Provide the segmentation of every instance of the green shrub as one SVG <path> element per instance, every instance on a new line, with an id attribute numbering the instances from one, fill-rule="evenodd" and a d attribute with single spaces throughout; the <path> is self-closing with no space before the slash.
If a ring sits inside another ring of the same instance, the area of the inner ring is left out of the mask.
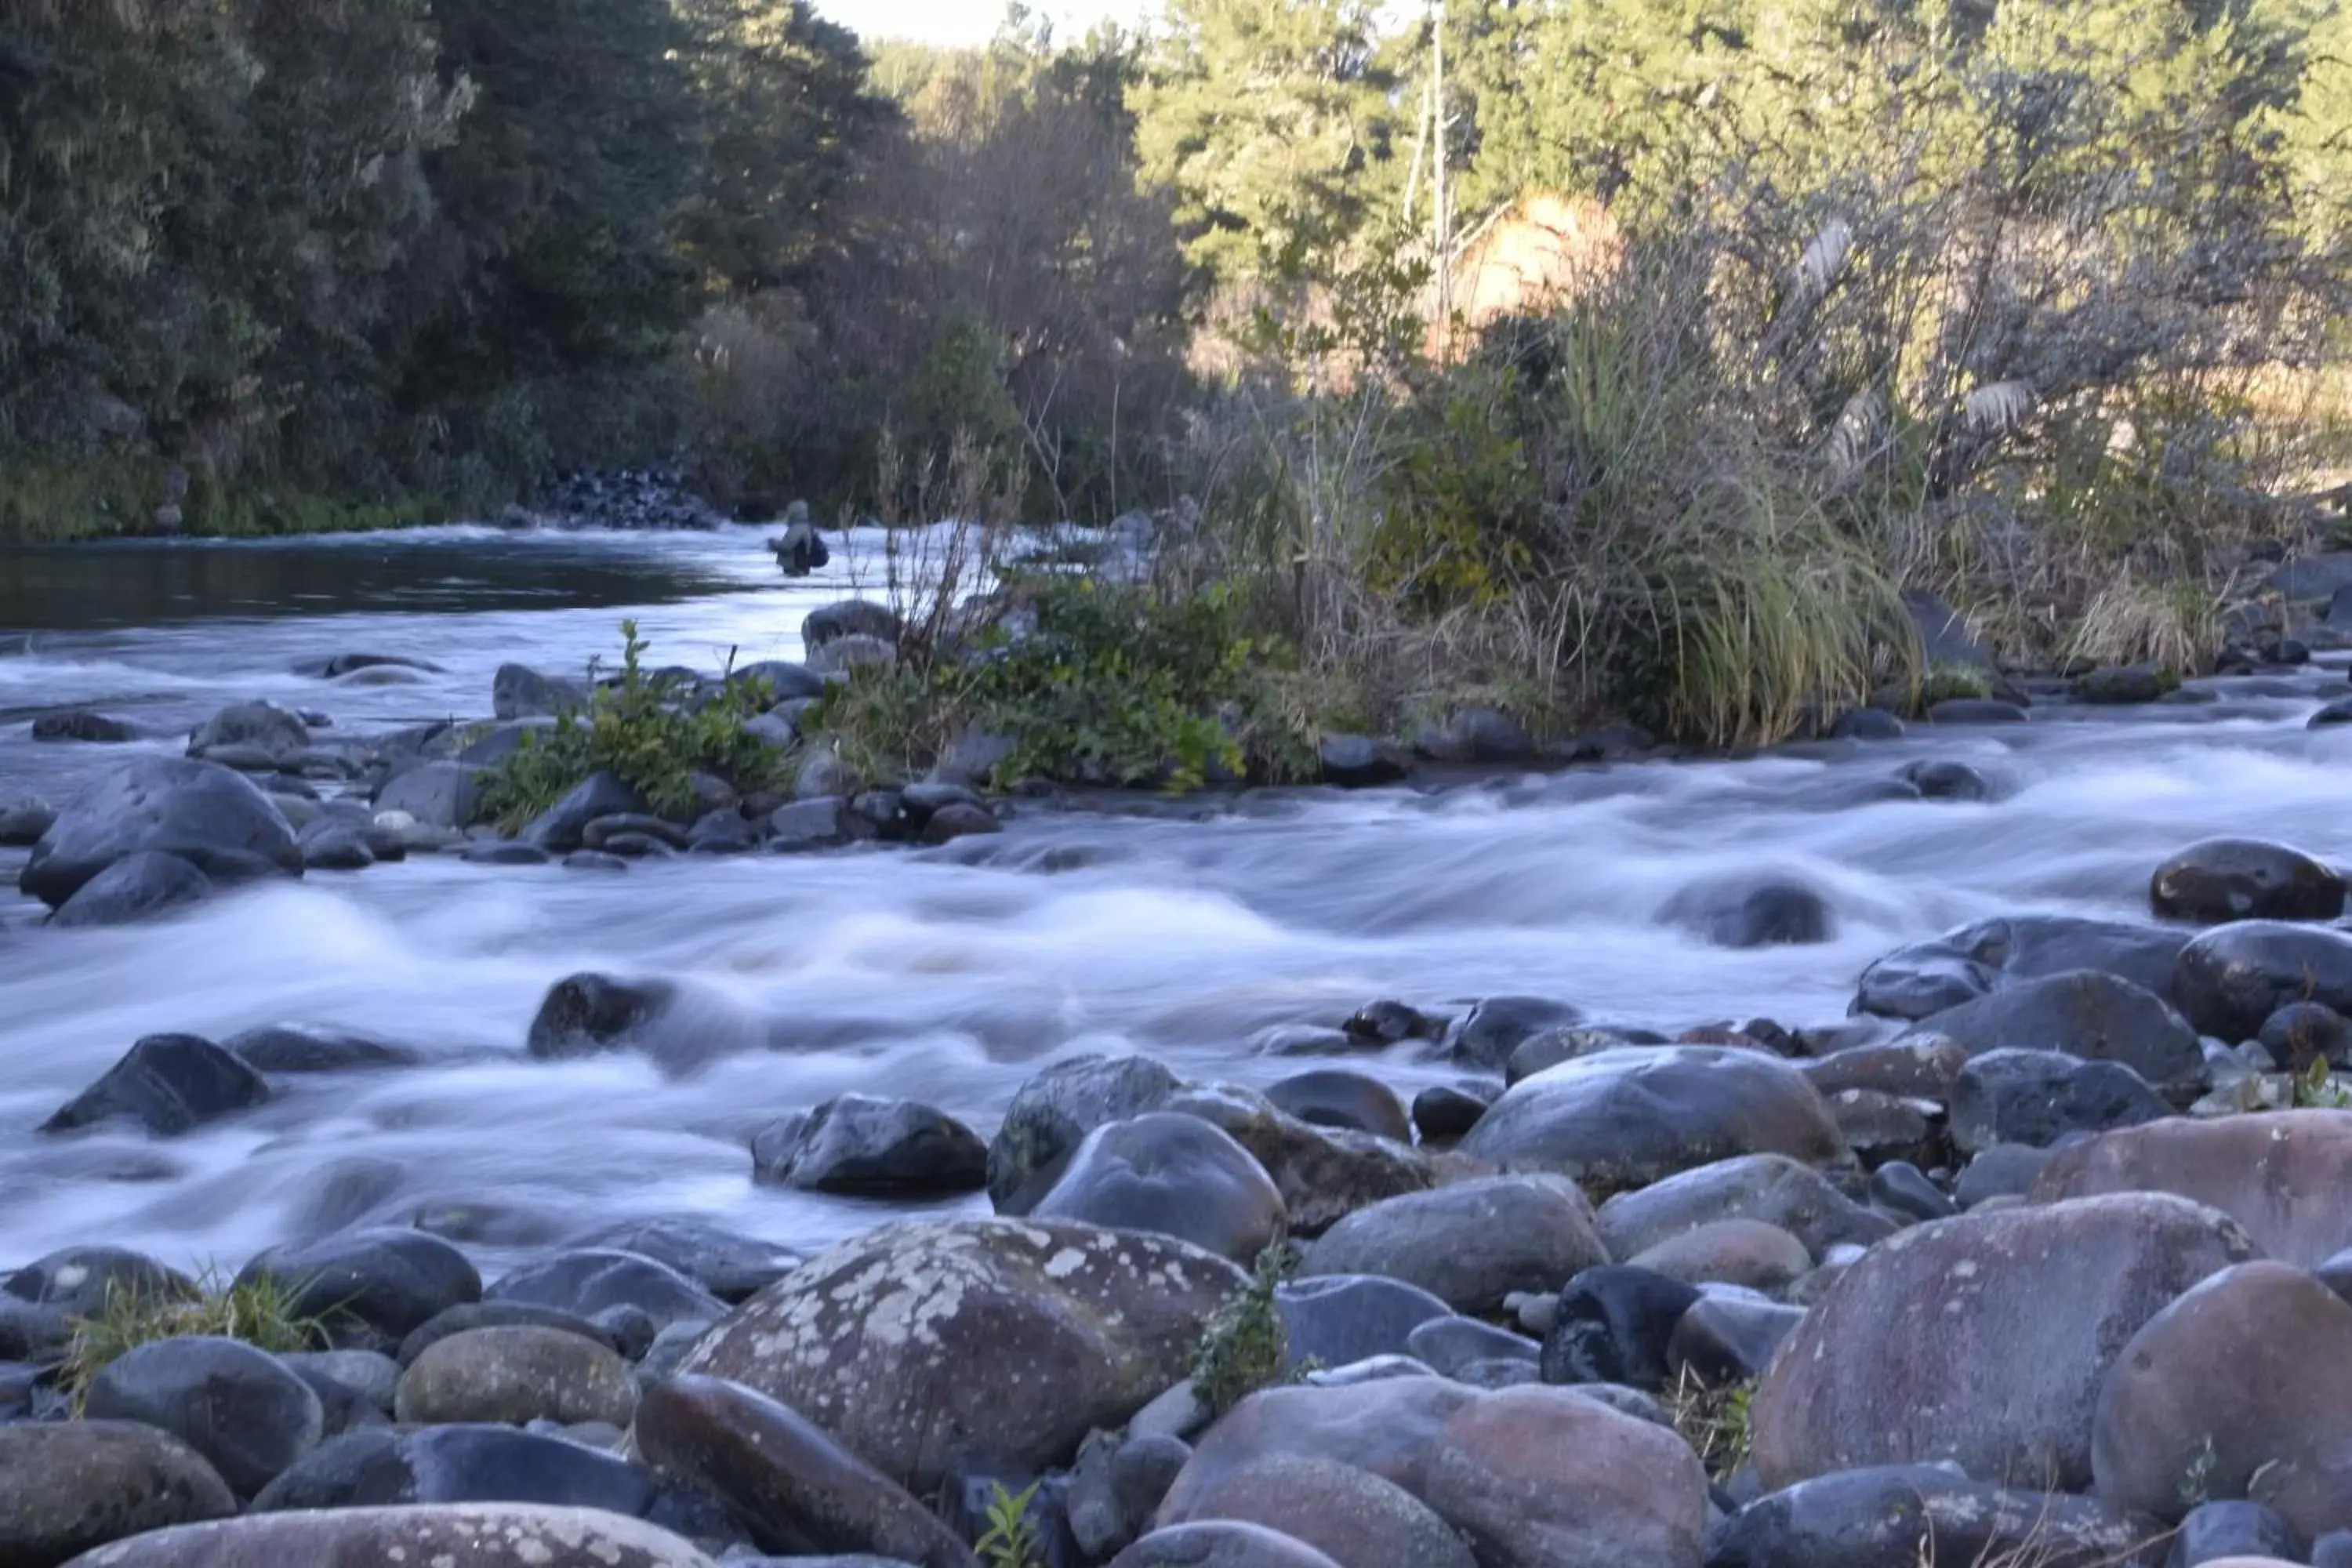
<path id="1" fill-rule="evenodd" d="M 560 711 L 551 731 L 525 733 L 520 745 L 483 783 L 483 810 L 503 831 L 513 832 L 554 805 L 568 792 L 596 772 L 611 772 L 635 789 L 655 811 L 680 816 L 694 805 L 693 774 L 709 773 L 745 791 L 772 786 L 781 778 L 782 757 L 775 749 L 745 728 L 774 700 L 766 683 L 727 677 L 715 693 L 689 693 L 673 678 L 646 672 L 642 662 L 646 647 L 634 620 L 622 623 L 625 649 L 617 679 L 593 687 L 584 703 Z"/>
<path id="2" fill-rule="evenodd" d="M 1258 1254 L 1248 1287 L 1211 1318 L 1196 1347 L 1192 1373 L 1195 1396 L 1212 1414 L 1221 1415 L 1249 1394 L 1280 1381 L 1289 1344 L 1276 1294 L 1279 1286 L 1298 1269 L 1301 1256 L 1285 1240 L 1277 1239 Z"/>
<path id="3" fill-rule="evenodd" d="M 1043 1568 L 1045 1558 L 1037 1527 L 1029 1512 L 1040 1489 L 1034 1482 L 1018 1493 L 1010 1492 L 1002 1483 L 992 1483 L 992 1495 L 986 1509 L 987 1529 L 974 1544 L 974 1552 L 989 1568 Z"/>

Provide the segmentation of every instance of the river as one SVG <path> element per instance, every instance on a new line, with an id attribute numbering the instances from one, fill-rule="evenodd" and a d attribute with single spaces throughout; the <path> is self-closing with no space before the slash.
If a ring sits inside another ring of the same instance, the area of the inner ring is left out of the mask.
<path id="1" fill-rule="evenodd" d="M 1761 1015 L 1797 1026 L 1842 1016 L 1861 968 L 1890 948 L 1987 915 L 2040 910 L 2143 920 L 2150 869 L 2200 837 L 2252 833 L 2352 862 L 2352 728 L 2305 728 L 2345 671 L 2315 667 L 2286 680 L 2209 683 L 2221 700 L 2201 706 L 2038 710 L 2032 724 L 1802 747 L 1735 763 L 1621 765 L 1411 792 L 1276 794 L 1132 812 L 1025 810 L 1003 836 L 939 849 L 641 863 L 621 877 L 430 858 L 244 891 L 157 926 L 53 932 L 31 903 L 0 893 L 0 1265 L 100 1241 L 228 1269 L 268 1244 L 349 1224 L 426 1222 L 498 1260 L 626 1218 L 690 1215 L 808 1247 L 909 1210 L 753 1186 L 746 1143 L 761 1124 L 845 1089 L 925 1099 L 986 1131 L 1042 1059 L 1087 1049 L 1150 1051 L 1191 1076 L 1261 1083 L 1311 1064 L 1252 1050 L 1268 1029 L 1337 1021 L 1376 996 L 1439 1008 L 1497 992 L 1561 996 L 1600 1020 L 1667 1030 Z M 648 536 L 443 529 L 333 540 L 89 547 L 0 553 L 0 791 L 64 798 L 127 748 L 31 743 L 35 714 L 86 704 L 151 727 L 164 752 L 215 709 L 252 697 L 328 713 L 341 733 L 484 712 L 499 663 L 567 669 L 617 648 L 619 620 L 635 616 L 661 664 L 797 657 L 802 615 L 879 575 L 866 538 L 817 579 L 785 586 L 755 530 Z M 172 1030 L 216 1037 L 272 1022 L 354 1027 L 415 1047 L 424 1066 L 291 1082 L 272 1105 L 174 1140 L 110 1131 L 59 1139 L 32 1130 L 143 1035 Z M 523 1055 L 524 1030 L 551 983 L 582 969 L 682 980 L 699 1069 L 673 1077 L 635 1055 L 545 1064 Z M 1825 943 L 1721 951 L 1660 918 L 1675 892 L 1713 876 L 1759 871 L 1794 876 L 1826 894 L 1837 921 Z M 1923 755 L 1968 762 L 1992 784 L 1990 802 L 1861 800 L 1872 784 Z M 295 675 L 296 665 L 350 650 L 413 656 L 442 667 L 412 684 L 358 688 Z M 1406 1089 L 1447 1075 L 1403 1052 L 1373 1068 Z M 11 885 L 23 852 L 0 852 Z"/>

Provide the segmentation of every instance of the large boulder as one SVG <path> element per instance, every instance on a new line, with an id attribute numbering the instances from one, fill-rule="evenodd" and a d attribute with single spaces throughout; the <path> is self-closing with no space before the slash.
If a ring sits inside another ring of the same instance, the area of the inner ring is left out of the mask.
<path id="1" fill-rule="evenodd" d="M 239 1496 L 256 1493 L 317 1445 L 323 1435 L 323 1410 L 319 1397 L 301 1378 L 277 1358 L 243 1342 L 215 1335 L 160 1340 L 138 1346 L 108 1363 L 89 1384 L 83 1407 L 91 1419 L 141 1422 L 168 1432 L 201 1454 Z"/>
<path id="2" fill-rule="evenodd" d="M 16 1568 L 52 1568 L 108 1542 L 177 1525 L 227 1517 L 236 1511 L 236 1499 L 210 1464 L 185 1443 L 157 1426 L 141 1423 L 90 1419 L 62 1423 L 0 1423 L 0 1561 Z"/>
<path id="3" fill-rule="evenodd" d="M 902 1224 L 866 1233 L 819 1257 L 732 1312 L 681 1361 L 679 1371 L 736 1381 L 801 1412 L 876 1468 L 921 1493 L 956 1471 L 1034 1472 L 1068 1460 L 1088 1429 L 1117 1425 L 1189 1372 L 1194 1347 L 1208 1318 L 1241 1287 L 1241 1272 L 1224 1260 L 1171 1239 L 1061 1222 L 985 1220 Z"/>
<path id="4" fill-rule="evenodd" d="M 2213 925 L 2245 920 L 2328 921 L 2345 912 L 2346 885 L 2339 874 L 2296 849 L 2261 839 L 2219 838 L 2195 844 L 2165 862 L 2151 875 L 2150 905 L 2156 917 L 2200 925 Z"/>
<path id="5" fill-rule="evenodd" d="M 214 891 L 212 881 L 181 857 L 155 851 L 142 851 L 119 859 L 82 886 L 51 918 L 51 925 L 65 929 L 127 924 L 151 919 L 202 901 Z M 305 850 L 306 866 L 315 864 Z"/>
<path id="6" fill-rule="evenodd" d="M 2094 1427 L 2093 1462 L 2099 1495 L 2120 1505 L 2177 1520 L 2200 1494 L 2227 1500 L 2261 1494 L 2307 1538 L 2352 1527 L 2352 1305 L 2300 1268 L 2260 1259 L 2209 1278 L 2168 1305 L 2134 1333 L 2100 1392 Z"/>
<path id="7" fill-rule="evenodd" d="M 1714 1163 L 1608 1200 L 1598 1212 L 1599 1233 L 1612 1257 L 1629 1258 L 1706 1225 L 1742 1218 L 1764 1222 L 1792 1235 L 1818 1258 L 1841 1245 L 1869 1246 L 1895 1233 L 1897 1226 L 1886 1217 L 1853 1200 L 1817 1170 L 1782 1155 L 1762 1154 Z"/>
<path id="8" fill-rule="evenodd" d="M 1409 1376 L 1339 1386 L 1275 1388 L 1247 1398 L 1204 1436 L 1161 1507 L 1162 1527 L 1216 1519 L 1219 1501 L 1255 1477 L 1280 1478 L 1303 1460 L 1366 1472 L 1406 1492 L 1462 1536 L 1484 1568 L 1528 1568 L 1604 1563 L 1631 1568 L 1697 1568 L 1705 1551 L 1706 1478 L 1691 1450 L 1674 1433 L 1570 1390 L 1531 1385 L 1483 1393 L 1433 1376 Z M 1352 1539 L 1356 1524 L 1345 1513 L 1353 1494 L 1336 1487 L 1254 1487 L 1250 1520 L 1313 1543 Z"/>
<path id="9" fill-rule="evenodd" d="M 679 1536 L 656 1526 L 594 1509 L 511 1504 L 450 1504 L 273 1513 L 163 1530 L 79 1558 L 75 1568 L 383 1568 L 386 1565 L 425 1564 L 433 1568 L 714 1568 L 713 1561 Z"/>
<path id="10" fill-rule="evenodd" d="M 250 1067 L 221 1047 L 194 1036 L 163 1035 L 142 1037 L 95 1083 L 42 1123 L 44 1131 L 69 1131 L 113 1120 L 134 1121 L 154 1133 L 174 1136 L 230 1113 L 263 1104 L 271 1097 L 268 1083 Z"/>
<path id="11" fill-rule="evenodd" d="M 738 1304 L 783 1277 L 805 1260 L 803 1254 L 765 1240 L 693 1219 L 626 1220 L 593 1231 L 579 1238 L 580 1246 L 629 1252 L 653 1259 L 684 1276 L 722 1301 Z"/>
<path id="12" fill-rule="evenodd" d="M 37 742 L 72 742 L 107 744 L 125 743 L 138 739 L 139 730 L 127 721 L 83 708 L 41 715 L 30 725 L 30 739 Z"/>
<path id="13" fill-rule="evenodd" d="M 783 1552 L 805 1547 L 826 1552 L 864 1553 L 932 1568 L 977 1568 L 978 1559 L 947 1526 L 897 1483 L 842 1447 L 833 1437 L 796 1411 L 746 1388 L 713 1378 L 687 1375 L 662 1381 L 649 1387 L 637 1413 L 634 1439 L 638 1452 L 661 1471 L 716 1495 L 747 1523 L 760 1546 Z"/>
<path id="14" fill-rule="evenodd" d="M 940 1110 L 914 1101 L 846 1093 L 769 1126 L 755 1136 L 751 1148 L 755 1180 L 764 1184 L 823 1192 L 878 1196 L 958 1193 L 978 1190 L 984 1184 L 988 1148 L 974 1132 Z"/>
<path id="15" fill-rule="evenodd" d="M 287 1293 L 288 1307 L 297 1314 L 325 1318 L 331 1327 L 357 1326 L 395 1339 L 405 1336 L 450 1308 L 479 1300 L 482 1281 L 473 1264 L 448 1241 L 419 1231 L 385 1226 L 342 1233 L 314 1241 L 269 1248 L 250 1260 L 237 1277 L 239 1284 L 269 1279 Z"/>
<path id="16" fill-rule="evenodd" d="M 1755 1464 L 1767 1486 L 1786 1486 L 1845 1468 L 1952 1460 L 1973 1479 L 2000 1485 L 2023 1476 L 2062 1490 L 2083 1490 L 2091 1481 L 2091 1416 L 2098 1389 L 2126 1340 L 2187 1288 L 2255 1252 L 2243 1229 L 2220 1213 L 2168 1194 L 2126 1194 L 1971 1215 L 1916 1226 L 1876 1246 L 1846 1269 L 1785 1343 L 1758 1388 L 1752 1405 Z"/>
<path id="17" fill-rule="evenodd" d="M 587 695 L 582 684 L 563 678 L 548 676 L 519 664 L 507 663 L 496 669 L 493 680 L 493 712 L 502 721 L 554 714 L 583 705 Z"/>
<path id="18" fill-rule="evenodd" d="M 42 835 L 19 879 L 20 889 L 57 909 L 111 865 L 144 850 L 175 856 L 215 879 L 236 880 L 269 873 L 301 874 L 302 858 L 293 828 L 268 796 L 241 774 L 215 763 L 152 755 L 137 759 L 88 788 Z"/>
<path id="19" fill-rule="evenodd" d="M 1549 1292 L 1586 1268 L 1609 1261 L 1589 1205 L 1574 1184 L 1559 1177 L 1538 1174 L 1479 1179 L 1382 1201 L 1342 1218 L 1307 1249 L 1304 1274 L 1370 1274 L 1402 1279 L 1428 1290 L 1459 1312 L 1492 1316 L 1510 1294 Z"/>
<path id="20" fill-rule="evenodd" d="M 1995 1050 L 2055 1051 L 2086 1059 L 2119 1061 L 2152 1085 L 2188 1085 L 2200 1080 L 2205 1068 L 2196 1031 L 2166 1001 L 2142 986 L 2100 971 L 2078 971 L 2014 981 L 1987 995 L 1928 1017 L 1920 1027 L 1928 1036 L 1958 1045 L 1972 1058 Z"/>
<path id="21" fill-rule="evenodd" d="M 2018 916 L 1984 921 L 1898 950 L 1875 962 L 1864 971 L 1853 1006 L 1857 1013 L 1915 1020 L 1949 1010 L 2011 983 L 2084 969 L 2121 978 L 2170 1001 L 2174 963 L 2189 936 L 2179 931 L 2063 916 Z"/>
<path id="22" fill-rule="evenodd" d="M 2000 1049 L 1975 1058 L 1962 1071 L 1950 1099 L 1950 1135 L 1958 1148 L 1971 1154 L 2002 1143 L 2044 1148 L 2069 1136 L 2147 1123 L 2167 1118 L 2172 1109 L 2140 1076 L 2118 1062 L 2083 1059 L 2053 1051 Z"/>
<path id="23" fill-rule="evenodd" d="M 1844 1152 L 1844 1142 L 1820 1095 L 1794 1068 L 1774 1058 L 1747 1049 L 1693 1046 L 1608 1050 L 1570 1061 L 1519 1082 L 1493 1105 L 1460 1142 L 1461 1152 L 1506 1167 L 1550 1170 L 1613 1188 L 1639 1186 L 1711 1162 L 1752 1153 L 1780 1153 L 1809 1163 L 1827 1163 Z"/>
<path id="24" fill-rule="evenodd" d="M 646 814 L 651 808 L 638 791 L 610 771 L 599 771 L 582 782 L 525 827 L 522 841 L 555 853 L 570 852 L 583 847 L 587 824 L 606 816 Z"/>
<path id="25" fill-rule="evenodd" d="M 394 1412 L 402 1422 L 424 1425 L 470 1422 L 520 1424 L 544 1419 L 568 1426 L 596 1421 L 626 1427 L 636 1410 L 637 1388 L 629 1365 L 609 1348 L 552 1327 L 503 1326 L 475 1329 L 441 1338 L 420 1353 L 399 1378 Z"/>
<path id="26" fill-rule="evenodd" d="M 1737 949 L 1815 944 L 1831 940 L 1836 922 L 1827 899 L 1816 889 L 1796 879 L 1749 874 L 1718 876 L 1685 888 L 1671 898 L 1659 913 L 1662 922 L 1685 929 L 1717 946 Z"/>
<path id="27" fill-rule="evenodd" d="M 34 1304 L 55 1308 L 73 1317 L 97 1317 L 104 1311 L 110 1297 L 121 1292 L 145 1299 L 194 1296 L 195 1283 L 187 1277 L 143 1255 L 122 1248 L 99 1246 L 70 1247 L 47 1255 L 0 1279 L 0 1293 Z"/>
<path id="28" fill-rule="evenodd" d="M 1284 1327 L 1284 1367 L 1293 1373 L 1311 1363 L 1333 1369 L 1407 1353 L 1412 1334 L 1424 1324 L 1454 1316 L 1444 1302 L 1429 1292 L 1402 1281 L 1373 1276 L 1318 1276 L 1286 1280 L 1276 1288 L 1275 1301 Z"/>
<path id="29" fill-rule="evenodd" d="M 2343 1198 L 2352 1188 L 2352 1111 L 2305 1110 L 2239 1115 L 2211 1121 L 2171 1120 L 2109 1133 L 2059 1150 L 2041 1169 L 2030 1190 L 2032 1202 L 2052 1203 L 2096 1194 L 2136 1192 L 2171 1193 L 2227 1214 L 2242 1226 L 2266 1257 L 2312 1268 L 2352 1245 L 2352 1207 Z"/>
<path id="30" fill-rule="evenodd" d="M 216 712 L 193 734 L 187 754 L 197 758 L 231 748 L 251 747 L 273 758 L 283 758 L 308 749 L 312 742 L 308 728 L 298 715 L 266 702 L 254 701 L 234 705 Z"/>
<path id="31" fill-rule="evenodd" d="M 726 1305 L 684 1275 L 655 1259 L 619 1250 L 589 1248 L 546 1256 L 500 1277 L 484 1292 L 484 1300 L 548 1307 L 592 1320 L 616 1309 L 632 1309 L 646 1317 L 656 1330 L 684 1321 L 715 1321 L 726 1315 Z"/>
<path id="32" fill-rule="evenodd" d="M 1492 1173 L 1493 1166 L 1457 1152 L 1428 1151 L 1373 1134 L 1311 1124 L 1282 1111 L 1259 1093 L 1223 1084 L 1183 1090 L 1166 1100 L 1166 1110 L 1202 1119 L 1223 1131 L 1257 1160 L 1279 1191 L 1294 1230 L 1317 1235 L 1347 1214 L 1389 1197 L 1428 1189 L 1468 1175 Z"/>
<path id="33" fill-rule="evenodd" d="M 986 1189 L 999 1212 L 1023 1214 L 1050 1188 L 1070 1153 L 1094 1129 L 1159 1109 L 1182 1088 L 1182 1082 L 1167 1067 L 1150 1058 L 1087 1055 L 1070 1058 L 1049 1066 L 1024 1082 L 1013 1098 L 989 1149 Z"/>
<path id="34" fill-rule="evenodd" d="M 2160 1522 L 2089 1499 L 2042 1491 L 2021 1478 L 2014 1490 L 1961 1477 L 1944 1466 L 1911 1465 L 1853 1469 L 1808 1480 L 1751 1501 L 1724 1523 L 1716 1534 L 1708 1568 L 1915 1568 L 1927 1564 L 2032 1564 L 2034 1568 L 2151 1568 L 2164 1560 L 2165 1533 Z"/>
<path id="35" fill-rule="evenodd" d="M 1287 1217 L 1281 1194 L 1257 1160 L 1225 1132 L 1197 1117 L 1155 1112 L 1095 1128 L 1070 1155 L 1058 1180 L 1028 1212 L 1036 1216 L 1168 1235 L 1238 1262 L 1253 1258 L 1286 1229 Z"/>
<path id="36" fill-rule="evenodd" d="M 2201 1031 L 2232 1043 L 2257 1037 L 2265 1021 L 2281 1007 L 2294 1002 L 2317 1002 L 2340 1013 L 2352 1012 L 2352 935 L 2327 928 L 2273 921 L 2250 921 L 2221 926 L 2200 934 L 2179 952 L 2173 989 L 2189 1021 Z"/>
<path id="37" fill-rule="evenodd" d="M 804 653 L 811 654 L 830 643 L 852 637 L 863 637 L 895 644 L 902 632 L 900 617 L 887 605 L 868 600 L 847 600 L 817 608 L 804 617 L 802 630 Z"/>
<path id="38" fill-rule="evenodd" d="M 447 831 L 469 827 L 481 820 L 481 770 L 457 762 L 427 762 L 394 775 L 376 795 L 373 805 L 378 814 L 403 813 L 421 826 Z"/>

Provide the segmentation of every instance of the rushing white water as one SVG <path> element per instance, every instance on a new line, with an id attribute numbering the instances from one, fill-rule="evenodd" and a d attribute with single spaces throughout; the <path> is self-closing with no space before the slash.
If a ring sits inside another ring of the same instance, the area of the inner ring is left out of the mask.
<path id="1" fill-rule="evenodd" d="M 1381 995 L 1435 1007 L 1501 992 L 1562 996 L 1604 1020 L 1665 1029 L 1765 1015 L 1796 1026 L 1841 1016 L 1861 967 L 1891 947 L 1988 914 L 2039 909 L 2142 919 L 2148 871 L 2201 837 L 2253 833 L 2352 861 L 2352 825 L 2342 807 L 2352 730 L 2303 727 L 2343 672 L 2311 670 L 2286 687 L 2224 684 L 2220 704 L 2039 717 L 2032 725 L 1796 750 L 1742 762 L 1587 770 L 1434 792 L 1269 795 L 1129 813 L 1028 811 L 1003 836 L 941 849 L 646 863 L 617 878 L 429 859 L 244 891 L 163 925 L 85 932 L 40 930 L 28 905 L 0 905 L 0 1264 L 99 1240 L 229 1267 L 268 1243 L 354 1221 L 428 1218 L 498 1256 L 628 1217 L 691 1214 L 801 1246 L 874 1224 L 880 1206 L 754 1187 L 745 1144 L 760 1124 L 847 1089 L 923 1098 L 985 1130 L 1041 1059 L 1085 1049 L 1144 1049 L 1193 1075 L 1263 1082 L 1311 1064 L 1252 1053 L 1264 1030 L 1338 1019 Z M 327 712 L 350 731 L 484 710 L 497 663 L 576 668 L 635 614 L 663 663 L 794 656 L 804 610 L 843 593 L 843 577 L 782 589 L 756 533 L 531 540 L 443 531 L 316 548 L 398 557 L 425 587 L 325 592 L 318 612 L 210 614 L 201 594 L 162 625 L 34 632 L 28 652 L 0 658 L 0 710 L 92 703 L 177 734 L 223 703 L 256 695 Z M 175 1140 L 109 1130 L 59 1140 L 31 1130 L 144 1033 L 223 1035 L 269 1022 L 352 1026 L 415 1047 L 426 1066 L 296 1080 L 268 1107 Z M 525 1027 L 551 982 L 587 968 L 686 981 L 691 1003 L 667 1042 L 699 1065 L 668 1073 L 640 1055 L 541 1064 L 522 1054 Z M 1672 895 L 1713 875 L 1793 874 L 1826 894 L 1838 920 L 1825 944 L 1727 952 L 1660 920 Z M 64 792 L 121 749 L 29 745 L 16 721 L 0 728 L 0 791 Z M 1968 761 L 1994 784 L 1992 803 L 1852 801 L 1855 791 L 1926 754 Z M 425 657 L 446 670 L 409 686 L 352 687 L 291 675 L 295 663 L 350 649 Z M 483 584 L 484 559 L 547 565 L 543 606 Z M 1402 1051 L 1370 1067 L 1406 1089 L 1446 1075 Z M 661 584 L 638 605 L 609 591 L 614 574 Z"/>

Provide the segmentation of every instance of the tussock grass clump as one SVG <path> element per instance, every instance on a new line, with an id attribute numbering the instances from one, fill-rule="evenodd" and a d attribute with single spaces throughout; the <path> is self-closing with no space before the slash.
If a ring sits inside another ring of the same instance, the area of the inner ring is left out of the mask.
<path id="1" fill-rule="evenodd" d="M 1664 1404 L 1676 1431 L 1685 1439 L 1713 1479 L 1724 1483 L 1748 1461 L 1752 1450 L 1751 1402 L 1755 1385 L 1746 1382 L 1711 1385 L 1685 1366 L 1666 1393 Z"/>
<path id="2" fill-rule="evenodd" d="M 58 1373 L 58 1385 L 79 1407 L 95 1378 L 114 1362 L 144 1344 L 181 1337 L 215 1336 L 236 1339 L 273 1353 L 330 1349 L 327 1315 L 296 1311 L 297 1296 L 290 1287 L 268 1274 L 247 1280 L 225 1281 L 216 1272 L 206 1272 L 185 1293 L 166 1289 L 142 1289 L 118 1282 L 108 1290 L 103 1306 L 95 1315 L 75 1320 L 67 1355 Z"/>

